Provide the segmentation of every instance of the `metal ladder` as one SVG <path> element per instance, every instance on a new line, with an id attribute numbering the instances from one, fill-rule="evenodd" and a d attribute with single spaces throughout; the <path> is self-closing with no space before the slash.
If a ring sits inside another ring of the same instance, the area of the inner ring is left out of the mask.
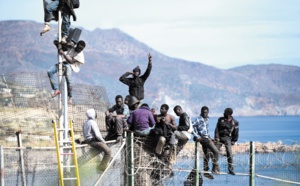
<path id="1" fill-rule="evenodd" d="M 73 124 L 71 120 L 69 123 L 69 127 L 68 129 L 62 128 L 57 128 L 56 122 L 53 120 L 52 122 L 54 130 L 54 135 L 55 139 L 56 149 L 58 164 L 58 169 L 59 175 L 60 185 L 63 186 L 67 183 L 69 183 L 66 185 L 74 185 L 73 181 L 74 183 L 76 180 L 76 186 L 80 186 L 80 181 L 76 151 L 74 137 Z M 64 130 L 68 130 L 70 136 L 69 139 L 59 139 L 63 137 L 59 135 L 59 131 L 66 131 Z M 73 157 L 73 165 L 71 165 L 70 161 L 69 157 Z M 69 175 L 71 177 L 66 177 Z"/>

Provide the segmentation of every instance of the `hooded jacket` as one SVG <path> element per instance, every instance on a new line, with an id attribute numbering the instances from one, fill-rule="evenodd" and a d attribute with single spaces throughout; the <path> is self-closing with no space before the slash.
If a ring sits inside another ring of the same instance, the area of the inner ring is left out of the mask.
<path id="1" fill-rule="evenodd" d="M 87 109 L 86 115 L 88 119 L 87 120 L 84 124 L 82 128 L 83 133 L 84 137 L 85 140 L 89 140 L 94 139 L 101 142 L 105 142 L 105 140 L 103 139 L 97 124 L 95 120 L 96 114 L 95 110 L 93 109 L 89 109 L 88 111 Z"/>
<path id="2" fill-rule="evenodd" d="M 152 65 L 151 63 L 148 63 L 148 66 L 144 74 L 140 76 L 128 78 L 126 77 L 130 75 L 130 74 L 131 73 L 127 72 L 120 77 L 119 80 L 123 83 L 129 86 L 129 93 L 131 96 L 135 96 L 138 100 L 140 100 L 144 99 L 144 84 L 151 73 Z M 139 70 L 137 71 L 141 72 L 138 66 L 132 71 Z"/>

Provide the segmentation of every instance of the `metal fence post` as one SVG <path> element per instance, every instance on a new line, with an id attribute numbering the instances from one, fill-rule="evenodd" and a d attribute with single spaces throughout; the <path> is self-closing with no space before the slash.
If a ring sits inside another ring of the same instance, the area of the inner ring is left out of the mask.
<path id="1" fill-rule="evenodd" d="M 255 142 L 251 141 L 250 142 L 250 163 L 249 167 L 250 165 L 249 170 L 249 185 L 251 186 L 255 186 Z"/>
<path id="2" fill-rule="evenodd" d="M 128 171 L 128 186 L 134 186 L 134 146 L 133 139 L 134 135 L 133 137 L 133 132 L 129 132 L 129 134 L 128 134 L 126 139 L 127 141 L 127 150 L 128 168 L 127 173 Z"/>
<path id="3" fill-rule="evenodd" d="M 26 186 L 26 181 L 25 168 L 23 155 L 22 142 L 21 135 L 21 131 L 20 131 L 16 132 L 16 133 L 18 141 L 19 152 L 21 165 L 22 179 L 22 185 L 25 186 Z"/>
<path id="4" fill-rule="evenodd" d="M 1 179 L 0 186 L 4 186 L 4 156 L 3 147 L 1 144 L 0 149 L 0 160 L 1 174 Z"/>
<path id="5" fill-rule="evenodd" d="M 199 157 L 198 146 L 198 142 L 195 142 L 195 186 L 199 186 Z"/>

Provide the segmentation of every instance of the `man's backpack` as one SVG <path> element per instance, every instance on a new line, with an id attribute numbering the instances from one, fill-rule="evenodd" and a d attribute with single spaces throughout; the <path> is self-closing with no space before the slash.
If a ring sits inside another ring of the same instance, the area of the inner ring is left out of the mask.
<path id="1" fill-rule="evenodd" d="M 72 0 L 73 8 L 74 9 L 79 8 L 80 4 L 80 1 L 78 0 Z"/>

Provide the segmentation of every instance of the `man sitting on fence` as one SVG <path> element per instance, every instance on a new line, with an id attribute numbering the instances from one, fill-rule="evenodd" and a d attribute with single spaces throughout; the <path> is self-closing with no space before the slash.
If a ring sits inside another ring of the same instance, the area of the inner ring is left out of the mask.
<path id="1" fill-rule="evenodd" d="M 126 121 L 129 115 L 129 110 L 127 105 L 123 103 L 123 98 L 121 95 L 117 95 L 115 98 L 115 105 L 107 110 L 105 113 L 106 117 L 106 126 L 108 133 L 107 137 L 106 135 L 106 140 L 107 140 L 115 139 L 116 137 L 117 142 L 119 142 L 123 140 L 123 133 L 124 129 L 127 125 Z"/>
<path id="2" fill-rule="evenodd" d="M 231 108 L 226 108 L 224 111 L 224 117 L 220 117 L 218 120 L 215 130 L 215 137 L 214 135 L 216 147 L 220 150 L 221 146 L 224 145 L 226 149 L 226 151 L 228 166 L 229 174 L 234 175 L 235 175 L 233 164 L 232 147 L 238 139 L 239 133 L 239 122 L 232 117 L 233 111 Z"/>
<path id="3" fill-rule="evenodd" d="M 88 111 L 87 109 L 86 115 L 88 119 L 87 120 L 84 124 L 82 128 L 84 138 L 84 142 L 82 143 L 88 144 L 93 147 L 97 149 L 101 150 L 105 153 L 99 167 L 98 167 L 100 171 L 104 171 L 106 169 L 111 157 L 111 152 L 110 148 L 106 145 L 105 140 L 103 139 L 98 126 L 95 120 L 97 117 L 96 111 L 93 109 L 89 109 Z"/>
<path id="4" fill-rule="evenodd" d="M 149 104 L 143 103 L 140 108 L 137 109 L 132 112 L 127 120 L 128 125 L 129 129 L 131 129 L 134 131 L 135 135 L 142 136 L 147 136 L 150 132 L 153 126 L 154 128 L 155 124 L 155 121 L 152 113 L 148 105 Z"/>

